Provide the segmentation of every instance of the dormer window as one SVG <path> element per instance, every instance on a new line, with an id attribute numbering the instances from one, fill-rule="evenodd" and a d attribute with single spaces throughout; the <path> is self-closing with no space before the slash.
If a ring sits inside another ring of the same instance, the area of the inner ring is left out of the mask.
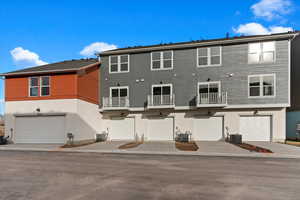
<path id="1" fill-rule="evenodd" d="M 109 56 L 109 72 L 112 73 L 120 73 L 129 72 L 129 55 L 119 55 L 117 56 Z"/>
<path id="2" fill-rule="evenodd" d="M 168 70 L 173 69 L 173 51 L 164 51 L 162 52 L 152 52 L 151 55 L 151 70 Z"/>

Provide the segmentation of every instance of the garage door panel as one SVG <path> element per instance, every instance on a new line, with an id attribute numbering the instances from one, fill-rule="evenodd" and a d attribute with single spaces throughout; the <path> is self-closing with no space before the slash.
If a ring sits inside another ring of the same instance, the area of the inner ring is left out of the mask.
<path id="1" fill-rule="evenodd" d="M 174 124 L 174 119 L 172 118 L 151 118 L 147 119 L 147 138 L 148 140 L 159 141 L 169 141 L 174 140 L 174 128 L 173 122 Z"/>
<path id="2" fill-rule="evenodd" d="M 242 139 L 245 141 L 270 141 L 271 131 L 271 117 L 269 116 L 244 116 L 240 117 L 240 134 L 242 135 Z"/>
<path id="3" fill-rule="evenodd" d="M 224 139 L 223 132 L 223 117 L 200 117 L 198 118 L 194 118 L 193 121 L 193 126 L 192 137 L 194 140 L 207 141 L 218 141 Z"/>
<path id="4" fill-rule="evenodd" d="M 112 140 L 133 140 L 134 138 L 134 118 L 112 118 L 110 121 L 109 135 L 109 139 Z"/>
<path id="5" fill-rule="evenodd" d="M 42 116 L 38 117 L 16 117 L 16 128 L 14 138 L 15 136 L 15 142 L 18 143 L 64 143 L 66 140 L 66 135 L 64 130 L 65 128 L 65 117 L 63 116 Z"/>

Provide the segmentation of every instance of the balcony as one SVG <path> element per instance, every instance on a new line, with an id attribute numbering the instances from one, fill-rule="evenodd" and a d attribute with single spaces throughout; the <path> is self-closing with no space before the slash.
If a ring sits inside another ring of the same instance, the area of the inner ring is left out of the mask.
<path id="1" fill-rule="evenodd" d="M 148 95 L 148 106 L 146 106 L 150 109 L 170 108 L 174 108 L 175 106 L 175 95 L 173 94 L 171 95 Z"/>
<path id="2" fill-rule="evenodd" d="M 128 110 L 129 108 L 129 97 L 103 97 L 103 110 Z"/>
<path id="3" fill-rule="evenodd" d="M 202 93 L 198 94 L 197 99 L 197 107 L 223 107 L 227 106 L 227 92 L 223 92 L 219 93 Z"/>

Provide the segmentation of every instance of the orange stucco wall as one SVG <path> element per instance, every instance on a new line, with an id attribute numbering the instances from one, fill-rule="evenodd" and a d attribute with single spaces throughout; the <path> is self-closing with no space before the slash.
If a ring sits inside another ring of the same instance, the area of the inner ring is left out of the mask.
<path id="1" fill-rule="evenodd" d="M 42 76 L 50 76 L 50 96 L 29 97 L 29 76 L 19 77 L 6 77 L 5 82 L 5 101 L 14 101 L 37 100 L 60 99 L 72 99 L 77 98 L 93 103 L 98 104 L 98 92 L 99 70 L 98 66 L 86 69 L 82 72 L 76 73 L 77 72 L 66 74 L 48 74 Z"/>
<path id="2" fill-rule="evenodd" d="M 77 78 L 76 74 L 62 74 L 60 75 L 50 75 L 50 96 L 29 97 L 29 77 L 18 77 L 8 78 L 8 76 L 5 80 L 5 100 L 7 101 L 30 100 L 34 100 L 57 99 L 65 99 L 76 98 L 77 94 Z"/>
<path id="3" fill-rule="evenodd" d="M 78 96 L 80 99 L 88 101 L 92 103 L 98 104 L 98 100 L 99 86 L 98 88 L 99 80 L 99 68 L 98 66 L 94 66 L 96 67 L 89 68 L 85 70 L 85 73 L 81 74 L 79 71 L 78 76 Z"/>

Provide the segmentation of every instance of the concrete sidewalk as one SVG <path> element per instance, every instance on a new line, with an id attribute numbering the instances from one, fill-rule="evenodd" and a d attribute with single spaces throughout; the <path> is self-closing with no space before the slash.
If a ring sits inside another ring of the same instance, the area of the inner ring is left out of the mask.
<path id="1" fill-rule="evenodd" d="M 60 148 L 61 145 L 53 144 L 13 144 L 2 146 L 0 146 L 0 150 L 15 151 L 47 151 L 51 152 L 55 151 L 64 152 L 78 152 L 101 153 L 129 154 L 146 155 L 172 155 L 195 156 L 213 156 L 236 157 L 270 158 L 300 158 L 300 148 L 294 146 L 282 144 L 266 142 L 250 142 L 253 144 L 263 147 L 267 148 L 273 151 L 275 153 L 261 153 L 251 152 L 240 148 L 234 145 L 224 142 L 196 142 L 199 147 L 198 151 L 189 152 L 176 149 L 174 142 L 146 142 L 142 144 L 137 147 L 124 150 L 117 149 L 119 146 L 128 142 L 122 141 L 115 141 L 113 142 L 109 142 L 97 143 L 85 146 L 78 147 L 74 148 Z"/>

